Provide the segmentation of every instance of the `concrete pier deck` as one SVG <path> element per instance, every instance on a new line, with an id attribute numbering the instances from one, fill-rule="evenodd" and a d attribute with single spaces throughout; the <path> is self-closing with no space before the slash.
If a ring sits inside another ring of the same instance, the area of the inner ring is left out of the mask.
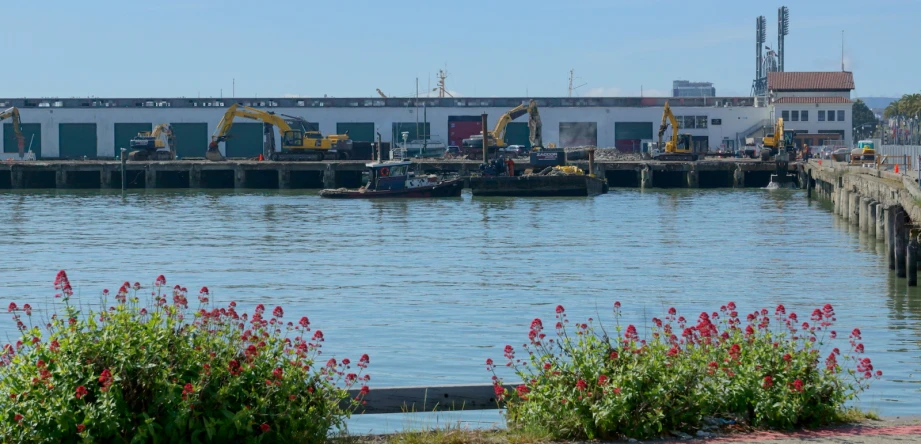
<path id="1" fill-rule="evenodd" d="M 233 160 L 218 162 L 203 160 L 178 160 L 174 161 L 128 161 L 125 165 L 126 188 L 251 188 L 274 189 L 314 189 L 361 186 L 366 161 L 280 162 Z M 774 163 L 747 159 L 719 159 L 691 162 L 627 161 L 595 161 L 595 169 L 597 176 L 606 178 L 612 187 L 677 188 L 764 187 L 770 182 L 770 176 L 776 172 Z M 62 160 L 57 161 L 5 162 L 0 165 L 0 189 L 59 189 L 84 188 L 121 189 L 121 162 L 114 160 Z M 460 160 L 421 159 L 412 161 L 424 171 L 455 172 L 463 176 L 478 171 L 480 161 Z M 516 171 L 520 173 L 531 167 L 525 158 L 516 162 Z M 587 171 L 588 161 L 569 162 Z M 795 165 L 790 165 L 790 171 L 795 171 Z"/>

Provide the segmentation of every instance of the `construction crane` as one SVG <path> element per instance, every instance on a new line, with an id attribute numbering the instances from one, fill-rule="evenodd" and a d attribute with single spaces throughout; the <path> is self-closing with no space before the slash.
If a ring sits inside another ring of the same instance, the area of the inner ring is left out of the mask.
<path id="1" fill-rule="evenodd" d="M 169 124 L 164 123 L 156 126 L 153 131 L 140 132 L 137 136 L 131 139 L 129 143 L 130 149 L 128 160 L 140 161 L 147 160 L 175 160 L 176 138 Z"/>
<path id="2" fill-rule="evenodd" d="M 694 161 L 698 160 L 698 155 L 692 152 L 692 137 L 688 134 L 678 134 L 679 126 L 677 120 L 670 107 L 667 100 L 663 109 L 662 121 L 658 131 L 658 142 L 657 146 L 659 150 L 663 150 L 653 156 L 654 160 L 669 161 Z M 669 126 L 670 124 L 672 128 L 671 139 L 663 144 L 663 137 Z"/>
<path id="3" fill-rule="evenodd" d="M 10 117 L 12 120 L 12 126 L 17 142 L 18 149 L 21 159 L 24 153 L 24 136 L 22 132 L 20 114 L 18 108 L 12 107 L 4 111 L 0 112 L 0 122 Z"/>
<path id="4" fill-rule="evenodd" d="M 351 154 L 351 141 L 347 134 L 332 135 L 324 137 L 320 132 L 309 130 L 309 123 L 301 117 L 283 115 L 235 104 L 228 108 L 216 129 L 206 153 L 206 158 L 210 160 L 224 160 L 219 150 L 219 143 L 227 140 L 235 118 L 240 117 L 262 122 L 264 135 L 264 157 L 270 160 L 304 160 L 321 161 L 331 156 L 337 159 L 348 159 Z M 277 127 L 282 139 L 282 146 L 280 152 L 276 150 L 273 127 Z"/>
<path id="5" fill-rule="evenodd" d="M 512 121 L 528 112 L 528 106 L 522 104 L 504 113 L 498 120 L 493 130 L 488 132 L 488 150 L 494 150 L 506 147 L 505 137 L 507 125 Z M 467 139 L 462 140 L 462 146 L 467 155 L 475 158 L 482 155 L 483 139 L 482 134 L 476 134 Z M 536 103 L 533 108 L 536 112 Z"/>

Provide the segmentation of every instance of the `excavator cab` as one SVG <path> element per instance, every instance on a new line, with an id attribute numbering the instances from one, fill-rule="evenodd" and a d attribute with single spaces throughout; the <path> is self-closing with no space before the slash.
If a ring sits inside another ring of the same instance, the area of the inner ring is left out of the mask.
<path id="1" fill-rule="evenodd" d="M 689 153 L 693 151 L 692 139 L 691 135 L 687 134 L 679 134 L 676 148 L 676 152 L 683 153 Z"/>

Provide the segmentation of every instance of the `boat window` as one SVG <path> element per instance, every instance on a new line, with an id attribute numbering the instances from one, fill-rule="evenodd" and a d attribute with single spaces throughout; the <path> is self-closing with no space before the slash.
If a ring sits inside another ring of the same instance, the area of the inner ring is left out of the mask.
<path id="1" fill-rule="evenodd" d="M 394 166 L 390 168 L 390 176 L 404 176 L 406 171 L 406 166 Z"/>

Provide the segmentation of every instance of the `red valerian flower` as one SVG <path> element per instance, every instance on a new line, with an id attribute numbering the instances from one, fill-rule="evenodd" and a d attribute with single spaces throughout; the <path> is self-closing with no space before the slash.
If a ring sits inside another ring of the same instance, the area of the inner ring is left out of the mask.
<path id="1" fill-rule="evenodd" d="M 367 395 L 369 392 L 369 387 L 365 385 L 366 386 L 362 386 L 359 392 L 362 395 Z M 499 391 L 500 389 L 501 391 L 501 386 L 497 386 Z"/>
<path id="2" fill-rule="evenodd" d="M 18 310 L 18 306 L 17 305 L 15 302 L 11 302 L 8 307 L 8 312 L 13 312 Z"/>
<path id="3" fill-rule="evenodd" d="M 835 339 L 837 336 L 837 335 L 836 331 L 832 330 L 831 332 L 830 330 L 830 335 L 831 339 Z"/>
<path id="4" fill-rule="evenodd" d="M 504 349 L 504 355 L 507 359 L 511 360 L 514 359 L 514 350 L 512 346 L 510 345 L 506 345 Z"/>
<path id="5" fill-rule="evenodd" d="M 264 423 L 260 425 L 260 428 L 263 433 L 266 433 L 270 431 L 270 426 L 266 423 Z"/>
<path id="6" fill-rule="evenodd" d="M 367 354 L 363 354 L 360 358 L 359 363 L 369 364 L 369 357 Z"/>
<path id="7" fill-rule="evenodd" d="M 797 392 L 802 392 L 803 390 L 804 385 L 802 381 L 800 379 L 796 379 L 793 383 L 792 391 Z"/>
<path id="8" fill-rule="evenodd" d="M 614 387 L 613 392 L 615 395 L 619 395 L 621 392 L 621 388 L 615 388 Z"/>
<path id="9" fill-rule="evenodd" d="M 668 309 L 668 314 L 673 316 L 676 315 L 677 312 L 675 308 L 673 307 L 672 307 Z"/>
<path id="10" fill-rule="evenodd" d="M 543 366 L 544 370 L 550 370 L 552 367 L 551 363 L 547 362 L 546 364 L 545 362 Z"/>
<path id="11" fill-rule="evenodd" d="M 854 349 L 855 352 L 858 353 L 863 353 L 864 351 L 864 345 L 862 344 L 857 344 Z"/>
<path id="12" fill-rule="evenodd" d="M 487 358 L 486 363 L 487 366 L 491 366 L 495 363 L 494 362 L 491 358 Z"/>
<path id="13" fill-rule="evenodd" d="M 23 418 L 23 416 L 22 415 L 17 413 L 14 417 L 14 419 L 16 422 L 20 422 Z"/>
<path id="14" fill-rule="evenodd" d="M 264 305 L 262 304 L 258 304 L 255 309 L 255 312 L 259 314 L 263 313 L 265 309 Z"/>
<path id="15" fill-rule="evenodd" d="M 618 352 L 614 351 L 612 351 L 609 356 L 610 360 L 614 360 L 618 359 L 619 355 Z"/>
<path id="16" fill-rule="evenodd" d="M 619 301 L 615 301 L 614 304 L 614 309 L 616 310 L 621 308 L 621 303 Z"/>
<path id="17" fill-rule="evenodd" d="M 81 385 L 76 388 L 76 392 L 75 395 L 77 399 L 81 399 L 83 397 L 88 393 L 87 389 L 83 386 Z"/>
<path id="18" fill-rule="evenodd" d="M 587 384 L 584 380 L 580 379 L 579 379 L 576 384 L 576 388 L 581 391 L 582 391 L 586 390 L 587 386 Z"/>
<path id="19" fill-rule="evenodd" d="M 283 317 L 283 311 L 282 307 L 278 306 L 273 310 L 273 316 L 279 318 Z"/>
<path id="20" fill-rule="evenodd" d="M 237 360 L 231 360 L 228 365 L 228 369 L 233 376 L 238 375 L 240 372 L 240 365 Z"/>
<path id="21" fill-rule="evenodd" d="M 783 358 L 784 361 L 789 362 L 792 360 L 792 356 L 788 353 L 784 355 Z"/>
<path id="22" fill-rule="evenodd" d="M 525 397 L 529 392 L 529 388 L 528 390 L 527 386 L 523 385 L 519 385 L 516 389 L 519 397 Z"/>
<path id="23" fill-rule="evenodd" d="M 338 362 L 334 359 L 336 358 L 332 358 L 326 363 L 326 367 L 331 368 L 332 368 L 336 367 L 337 363 Z"/>
<path id="24" fill-rule="evenodd" d="M 767 389 L 773 386 L 773 380 L 772 376 L 768 375 L 764 377 L 763 381 L 763 388 Z"/>
<path id="25" fill-rule="evenodd" d="M 83 433 L 85 429 L 85 425 L 81 424 L 78 424 L 76 428 L 77 428 L 78 433 Z"/>
<path id="26" fill-rule="evenodd" d="M 600 375 L 598 379 L 598 385 L 602 386 L 606 385 L 609 379 L 606 375 Z"/>
<path id="27" fill-rule="evenodd" d="M 309 325 L 309 319 L 305 316 L 300 319 L 299 324 L 300 325 L 305 328 L 307 328 Z"/>
<path id="28" fill-rule="evenodd" d="M 558 305 L 556 308 L 556 313 L 559 314 L 564 313 L 565 310 L 563 306 L 562 305 Z M 15 307 L 14 303 L 10 305 L 13 307 Z"/>
<path id="29" fill-rule="evenodd" d="M 283 371 L 282 368 L 278 367 L 272 371 L 273 375 L 276 379 L 282 379 L 283 375 Z"/>
<path id="30" fill-rule="evenodd" d="M 783 304 L 779 304 L 781 305 L 778 305 L 775 311 L 775 314 L 784 314 L 786 313 L 785 308 Z"/>
<path id="31" fill-rule="evenodd" d="M 166 279 L 164 275 L 159 275 L 156 279 L 155 285 L 156 284 L 158 286 L 162 286 L 166 285 Z"/>
<path id="32" fill-rule="evenodd" d="M 208 287 L 204 286 L 200 289 L 200 294 L 205 295 L 209 295 L 210 293 Z"/>
<path id="33" fill-rule="evenodd" d="M 321 330 L 317 330 L 314 334 L 313 336 L 313 340 L 323 341 L 325 339 Z"/>

